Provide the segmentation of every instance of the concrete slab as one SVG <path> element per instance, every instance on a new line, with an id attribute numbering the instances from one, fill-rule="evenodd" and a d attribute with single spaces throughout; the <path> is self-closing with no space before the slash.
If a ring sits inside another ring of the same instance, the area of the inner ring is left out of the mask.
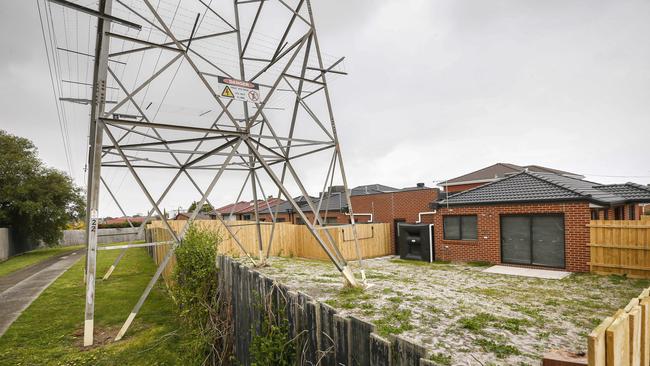
<path id="1" fill-rule="evenodd" d="M 9 327 L 34 300 L 53 282 L 83 256 L 84 250 L 78 250 L 73 253 L 68 253 L 59 257 L 50 259 L 41 263 L 4 278 L 0 282 L 0 337 L 4 334 Z"/>
<path id="2" fill-rule="evenodd" d="M 484 272 L 489 273 L 518 276 L 531 277 L 545 279 L 562 279 L 570 275 L 570 272 L 561 271 L 519 267 L 499 265 L 495 265 L 484 270 Z"/>

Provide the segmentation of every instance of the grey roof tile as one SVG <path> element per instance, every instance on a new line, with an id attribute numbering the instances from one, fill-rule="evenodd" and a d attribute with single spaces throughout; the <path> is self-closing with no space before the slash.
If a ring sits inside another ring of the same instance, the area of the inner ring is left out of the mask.
<path id="1" fill-rule="evenodd" d="M 551 201 L 583 200 L 604 205 L 614 205 L 629 202 L 650 202 L 650 188 L 632 183 L 613 185 L 604 185 L 589 181 L 551 173 L 525 171 L 472 189 L 449 196 L 446 200 L 439 201 L 441 205 L 455 205 L 493 203 L 505 203 Z"/>
<path id="2" fill-rule="evenodd" d="M 597 186 L 597 189 L 603 191 L 622 197 L 627 200 L 636 200 L 641 201 L 650 200 L 650 187 L 630 182 L 623 184 L 619 184 L 601 185 Z"/>
<path id="3" fill-rule="evenodd" d="M 465 182 L 480 181 L 486 181 L 500 178 L 527 170 L 532 172 L 549 173 L 585 178 L 578 174 L 541 166 L 537 165 L 531 165 L 521 166 L 509 163 L 497 163 L 492 165 L 464 175 L 450 179 L 442 184 L 456 184 Z"/>

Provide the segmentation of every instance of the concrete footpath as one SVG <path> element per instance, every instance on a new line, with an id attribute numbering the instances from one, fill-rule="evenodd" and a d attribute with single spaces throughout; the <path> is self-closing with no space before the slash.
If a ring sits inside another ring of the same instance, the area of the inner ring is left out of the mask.
<path id="1" fill-rule="evenodd" d="M 20 270 L 6 276 L 0 277 L 0 337 L 4 334 L 9 327 L 34 300 L 62 274 L 81 258 L 84 254 L 84 250 L 75 250 L 77 251 L 68 252 Z"/>

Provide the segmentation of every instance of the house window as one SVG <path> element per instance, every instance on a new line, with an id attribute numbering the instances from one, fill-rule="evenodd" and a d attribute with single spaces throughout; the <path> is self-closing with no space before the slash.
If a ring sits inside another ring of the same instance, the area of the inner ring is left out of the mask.
<path id="1" fill-rule="evenodd" d="M 632 204 L 630 205 L 629 206 L 629 211 L 628 220 L 635 220 L 636 218 L 636 213 L 635 206 L 636 205 Z"/>
<path id="2" fill-rule="evenodd" d="M 608 220 L 609 218 L 609 209 L 605 209 L 604 212 L 604 220 Z"/>
<path id="3" fill-rule="evenodd" d="M 619 206 L 614 209 L 614 220 L 623 220 L 624 218 L 624 206 Z"/>
<path id="4" fill-rule="evenodd" d="M 444 216 L 443 220 L 443 235 L 445 240 L 477 240 L 477 215 L 468 215 L 466 216 Z"/>
<path id="5" fill-rule="evenodd" d="M 276 222 L 286 222 L 286 218 L 282 217 L 277 217 L 276 220 Z"/>
<path id="6" fill-rule="evenodd" d="M 242 216 L 242 220 L 250 220 L 252 219 L 252 215 L 250 214 L 243 214 Z"/>
<path id="7" fill-rule="evenodd" d="M 599 210 L 597 209 L 591 209 L 591 220 L 598 220 L 599 218 Z"/>

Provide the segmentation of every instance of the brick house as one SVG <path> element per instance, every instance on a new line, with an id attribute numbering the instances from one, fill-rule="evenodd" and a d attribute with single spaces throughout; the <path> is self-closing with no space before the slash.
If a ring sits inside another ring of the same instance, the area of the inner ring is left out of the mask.
<path id="1" fill-rule="evenodd" d="M 422 182 L 413 187 L 401 189 L 396 189 L 385 186 L 377 185 L 355 187 L 351 192 L 351 200 L 355 215 L 355 220 L 360 223 L 370 222 L 383 223 L 391 223 L 391 237 L 395 255 L 397 254 L 396 237 L 398 223 L 415 223 L 424 218 L 431 213 L 430 202 L 438 200 L 440 190 L 437 188 L 432 188 L 426 187 Z M 380 190 L 366 188 L 380 186 L 384 188 Z"/>
<path id="2" fill-rule="evenodd" d="M 210 217 L 219 214 L 225 221 L 238 220 L 254 220 L 255 206 L 255 201 L 241 201 L 239 202 L 230 204 L 216 209 L 209 213 Z M 286 202 L 276 198 L 271 197 L 266 200 L 258 200 L 258 209 L 261 211 L 270 207 L 272 208 L 279 204 Z"/>
<path id="3" fill-rule="evenodd" d="M 640 206 L 650 201 L 650 188 L 630 183 L 619 185 L 603 185 L 559 174 L 525 171 L 453 195 L 433 204 L 438 213 L 423 220 L 434 224 L 435 258 L 439 260 L 474 261 L 555 268 L 578 272 L 588 271 L 589 253 L 589 221 L 597 215 L 601 218 L 608 212 L 620 219 L 636 219 L 640 213 Z"/>
<path id="4" fill-rule="evenodd" d="M 527 171 L 545 173 L 551 173 L 578 179 L 584 179 L 585 177 L 581 175 L 556 169 L 535 165 L 520 166 L 515 164 L 507 163 L 498 163 L 445 181 L 440 184 L 446 193 L 452 194 L 474 188 L 503 178 L 523 171 Z"/>
<path id="5" fill-rule="evenodd" d="M 320 202 L 320 215 L 325 224 L 344 224 L 349 223 L 349 218 L 346 214 L 347 210 L 347 204 L 345 195 L 340 191 L 335 191 L 339 188 L 334 188 L 332 192 L 326 193 L 321 203 L 321 196 L 317 197 L 310 196 L 308 197 L 300 196 L 293 198 L 310 222 L 314 222 L 314 215 L 309 203 L 311 203 L 314 208 L 318 209 Z M 291 204 L 287 201 L 283 201 L 282 203 L 272 206 L 270 211 L 268 208 L 260 209 L 260 220 L 265 221 L 272 221 L 272 217 L 277 211 L 276 222 L 287 222 L 295 224 L 304 224 L 302 218 L 296 213 Z"/>
<path id="6" fill-rule="evenodd" d="M 351 199 L 355 214 L 355 220 L 359 223 L 391 223 L 391 236 L 394 246 L 396 233 L 395 225 L 400 222 L 414 223 L 431 212 L 429 203 L 438 199 L 440 189 L 426 187 L 422 182 L 413 187 L 399 189 L 379 184 L 375 184 L 359 186 L 350 189 Z M 346 224 L 350 222 L 348 206 L 342 186 L 334 186 L 331 191 L 324 194 L 320 209 L 320 215 L 327 225 Z M 288 201 L 269 200 L 271 209 L 267 207 L 265 203 L 260 203 L 260 220 L 270 222 L 275 214 L 277 222 L 287 222 L 295 224 L 303 224 L 302 220 Z M 254 211 L 250 202 L 241 202 L 216 209 L 226 218 L 229 212 L 234 209 L 236 219 L 243 220 L 254 220 Z M 307 200 L 311 201 L 312 205 L 317 209 L 322 193 L 317 197 L 313 196 L 307 197 L 299 196 L 294 198 L 309 220 L 313 223 L 314 215 Z"/>

